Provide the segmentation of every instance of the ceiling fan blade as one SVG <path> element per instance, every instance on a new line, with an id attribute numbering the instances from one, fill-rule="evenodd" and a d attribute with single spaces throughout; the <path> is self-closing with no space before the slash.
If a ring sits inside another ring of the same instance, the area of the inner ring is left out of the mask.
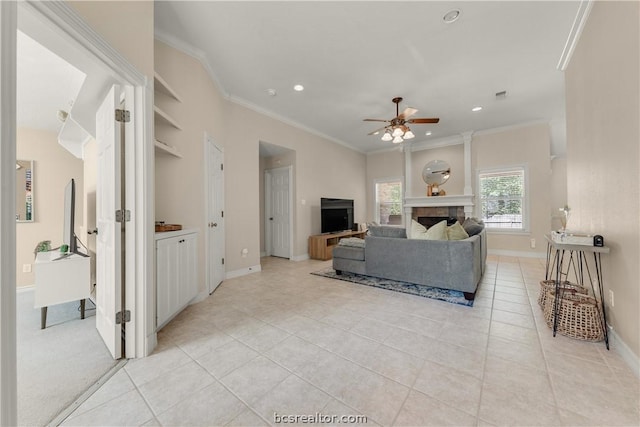
<path id="1" fill-rule="evenodd" d="M 400 119 L 404 119 L 405 120 L 416 113 L 419 110 L 409 107 L 407 107 L 403 112 L 398 115 L 399 120 Z"/>
<path id="2" fill-rule="evenodd" d="M 367 121 L 382 122 L 390 122 L 390 120 L 380 119 L 363 119 L 363 121 Z"/>
<path id="3" fill-rule="evenodd" d="M 379 133 L 381 131 L 386 129 L 387 127 L 388 126 L 383 126 L 385 127 L 380 128 L 369 133 L 366 135 L 373 135 Z"/>
<path id="4" fill-rule="evenodd" d="M 440 119 L 438 118 L 415 118 L 413 119 L 407 120 L 407 123 L 419 124 L 438 123 Z"/>

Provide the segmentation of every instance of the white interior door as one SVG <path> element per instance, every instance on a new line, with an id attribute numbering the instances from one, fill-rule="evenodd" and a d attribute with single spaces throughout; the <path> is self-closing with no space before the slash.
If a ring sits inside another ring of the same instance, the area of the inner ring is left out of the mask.
<path id="1" fill-rule="evenodd" d="M 207 160 L 207 183 L 206 187 L 208 192 L 207 197 L 208 202 L 207 211 L 207 221 L 206 236 L 209 256 L 208 263 L 208 292 L 212 293 L 223 280 L 225 275 L 224 258 L 225 254 L 224 229 L 224 154 L 220 148 L 216 146 L 212 140 L 206 135 L 205 140 Z"/>
<path id="2" fill-rule="evenodd" d="M 289 168 L 274 169 L 269 171 L 270 177 L 270 211 L 269 216 L 271 244 L 270 252 L 272 256 L 290 258 L 290 189 Z"/>
<path id="3" fill-rule="evenodd" d="M 122 354 L 121 328 L 116 322 L 116 313 L 121 311 L 121 283 L 121 252 L 122 246 L 121 225 L 116 220 L 115 215 L 121 204 L 121 141 L 120 124 L 115 121 L 115 111 L 120 101 L 120 88 L 113 85 L 96 114 L 96 136 L 98 157 L 97 164 L 96 203 L 96 221 L 98 232 L 96 243 L 96 326 L 106 345 L 114 358 L 120 358 Z"/>

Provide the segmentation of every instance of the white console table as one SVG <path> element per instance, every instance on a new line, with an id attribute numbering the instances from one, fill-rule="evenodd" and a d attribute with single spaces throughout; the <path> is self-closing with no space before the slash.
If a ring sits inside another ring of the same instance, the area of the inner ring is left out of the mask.
<path id="1" fill-rule="evenodd" d="M 84 319 L 85 299 L 90 297 L 91 288 L 90 279 L 90 258 L 75 254 L 60 259 L 61 253 L 57 251 L 38 252 L 34 265 L 35 277 L 35 283 L 34 308 L 41 308 L 41 330 L 46 327 L 47 306 L 80 300 L 81 305 L 81 318 Z"/>

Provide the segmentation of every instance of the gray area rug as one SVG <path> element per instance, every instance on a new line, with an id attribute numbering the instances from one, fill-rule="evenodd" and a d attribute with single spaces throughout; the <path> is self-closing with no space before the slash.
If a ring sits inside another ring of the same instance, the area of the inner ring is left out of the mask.
<path id="1" fill-rule="evenodd" d="M 39 426 L 46 425 L 116 364 L 104 344 L 95 327 L 95 310 L 86 310 L 84 321 L 80 319 L 79 301 L 56 305 L 48 307 L 47 326 L 45 330 L 40 329 L 40 309 L 34 309 L 34 290 L 17 292 L 17 329 L 18 425 L 23 426 Z M 89 300 L 86 308 L 94 306 Z"/>
<path id="2" fill-rule="evenodd" d="M 347 272 L 344 272 L 338 276 L 333 268 L 327 268 L 316 272 L 312 272 L 311 274 L 374 287 L 405 293 L 467 306 L 473 306 L 473 301 L 466 300 L 463 293 L 459 291 L 439 288 L 405 282 L 379 278 Z"/>

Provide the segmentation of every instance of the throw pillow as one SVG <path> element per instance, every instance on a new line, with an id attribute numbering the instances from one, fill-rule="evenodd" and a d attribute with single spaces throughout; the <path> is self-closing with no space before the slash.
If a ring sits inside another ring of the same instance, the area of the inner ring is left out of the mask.
<path id="1" fill-rule="evenodd" d="M 428 229 L 424 233 L 420 234 L 416 234 L 416 239 L 433 240 L 448 240 L 447 233 L 447 221 L 445 220 L 436 224 Z"/>
<path id="2" fill-rule="evenodd" d="M 456 223 L 448 227 L 447 228 L 447 232 L 448 240 L 461 240 L 465 239 L 469 237 L 469 235 L 457 220 Z"/>
<path id="3" fill-rule="evenodd" d="M 382 226 L 378 225 L 378 226 L 371 225 L 369 228 L 369 233 L 371 236 L 378 237 L 401 238 L 405 238 L 407 237 L 405 229 L 400 227 Z"/>
<path id="4" fill-rule="evenodd" d="M 484 228 L 484 223 L 480 222 L 477 222 L 475 219 L 471 218 L 466 218 L 463 224 L 462 225 L 465 230 L 469 236 L 472 236 L 480 233 Z"/>
<path id="5" fill-rule="evenodd" d="M 410 232 L 410 236 L 408 236 L 412 239 L 418 239 L 422 238 L 422 237 L 427 230 L 426 227 L 416 221 L 412 219 Z"/>

